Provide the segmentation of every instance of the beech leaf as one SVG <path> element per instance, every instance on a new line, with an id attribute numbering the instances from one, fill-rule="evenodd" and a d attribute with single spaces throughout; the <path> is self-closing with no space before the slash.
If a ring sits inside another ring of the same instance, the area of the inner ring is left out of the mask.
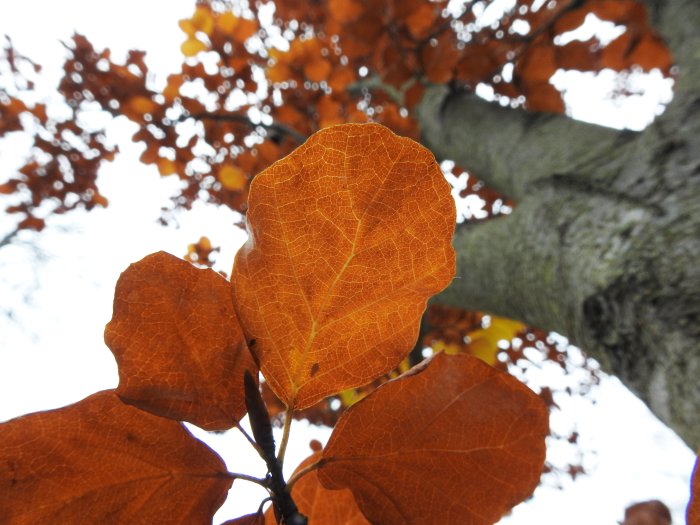
<path id="1" fill-rule="evenodd" d="M 210 524 L 214 514 L 225 499 L 232 482 L 221 458 L 204 444 L 193 437 L 180 423 L 153 415 L 123 403 L 112 390 L 96 393 L 77 403 L 60 409 L 23 416 L 0 425 L 0 523 L 15 525 L 39 525 L 85 523 L 114 524 Z"/>
<path id="2" fill-rule="evenodd" d="M 548 433 L 548 412 L 541 400 L 519 381 L 471 356 L 438 354 L 431 361 L 418 365 L 395 380 L 386 383 L 347 410 L 340 418 L 323 453 L 323 463 L 318 473 L 321 483 L 328 489 L 350 488 L 360 508 L 370 522 L 385 525 L 458 523 L 468 525 L 493 524 L 511 508 L 529 496 L 537 486 L 545 460 L 545 438 Z"/>
<path id="3" fill-rule="evenodd" d="M 450 243 L 455 223 L 455 208 L 449 187 L 430 151 L 410 139 L 399 137 L 379 124 L 346 124 L 320 130 L 296 150 L 255 177 L 250 188 L 247 222 L 249 239 L 236 256 L 232 277 L 237 312 L 248 341 L 272 390 L 289 407 L 303 409 L 329 395 L 367 383 L 394 368 L 407 355 L 417 339 L 419 322 L 428 298 L 444 288 L 454 276 L 455 254 Z"/>
<path id="4" fill-rule="evenodd" d="M 124 401 L 155 414 L 173 419 L 188 421 L 208 430 L 223 430 L 233 427 L 246 413 L 242 378 L 245 370 L 250 370 L 257 378 L 257 368 L 248 350 L 231 301 L 230 283 L 213 270 L 196 268 L 189 263 L 164 252 L 157 252 L 133 264 L 120 276 L 115 292 L 113 317 L 105 329 L 105 341 L 117 360 L 120 380 L 117 392 Z"/>

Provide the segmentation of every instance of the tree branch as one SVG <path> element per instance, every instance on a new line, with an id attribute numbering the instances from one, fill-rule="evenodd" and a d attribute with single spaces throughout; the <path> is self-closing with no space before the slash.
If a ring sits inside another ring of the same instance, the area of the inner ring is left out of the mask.
<path id="1" fill-rule="evenodd" d="M 432 86 L 427 91 L 416 112 L 424 144 L 440 159 L 451 159 L 501 193 L 517 201 L 528 193 L 533 182 L 548 176 L 574 171 L 581 173 L 591 161 L 607 156 L 635 134 L 572 120 L 564 115 L 546 114 L 535 114 L 503 107 L 467 93 L 451 93 L 447 86 Z"/>
<path id="2" fill-rule="evenodd" d="M 20 230 L 19 228 L 15 228 L 15 229 L 9 232 L 3 237 L 0 240 L 0 249 L 10 244 L 11 244 L 14 239 L 18 234 Z"/>
<path id="3" fill-rule="evenodd" d="M 248 116 L 238 113 L 226 113 L 224 114 L 204 112 L 196 114 L 183 116 L 182 119 L 191 118 L 198 120 L 209 120 L 241 123 L 249 126 L 252 128 L 261 127 L 265 129 L 288 137 L 299 144 L 303 144 L 308 137 L 288 126 L 278 122 L 274 122 L 270 124 L 260 123 L 253 122 Z"/>

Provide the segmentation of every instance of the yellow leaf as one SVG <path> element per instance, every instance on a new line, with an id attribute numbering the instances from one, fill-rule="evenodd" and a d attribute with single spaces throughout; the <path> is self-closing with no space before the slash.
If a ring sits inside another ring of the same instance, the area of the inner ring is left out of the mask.
<path id="1" fill-rule="evenodd" d="M 156 162 L 159 172 L 161 176 L 165 176 L 170 175 L 176 173 L 176 165 L 172 160 L 165 158 L 160 157 Z"/>
<path id="2" fill-rule="evenodd" d="M 491 318 L 491 324 L 486 328 L 473 331 L 468 334 L 470 339 L 469 348 L 471 354 L 489 364 L 495 364 L 497 360 L 496 357 L 499 351 L 498 342 L 502 340 L 510 341 L 521 331 L 525 328 L 524 324 L 520 322 L 495 316 Z"/>
<path id="3" fill-rule="evenodd" d="M 181 50 L 183 54 L 187 57 L 192 57 L 201 51 L 205 51 L 207 49 L 207 45 L 202 42 L 194 37 L 189 37 L 181 46 Z"/>
<path id="4" fill-rule="evenodd" d="M 236 166 L 226 165 L 219 169 L 218 174 L 218 179 L 225 188 L 232 191 L 238 191 L 242 189 L 246 186 L 246 178 L 242 170 Z"/>
<path id="5" fill-rule="evenodd" d="M 198 30 L 208 35 L 211 35 L 214 25 L 214 20 L 210 8 L 200 4 L 197 7 L 191 20 L 193 26 Z"/>

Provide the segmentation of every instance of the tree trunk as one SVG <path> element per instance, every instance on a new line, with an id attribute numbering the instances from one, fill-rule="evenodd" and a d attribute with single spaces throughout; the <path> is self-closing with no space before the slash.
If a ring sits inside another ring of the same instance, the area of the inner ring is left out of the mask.
<path id="1" fill-rule="evenodd" d="M 564 334 L 601 362 L 604 370 L 616 375 L 693 448 L 700 448 L 700 215 L 700 30 L 700 3 L 696 0 L 646 1 L 652 22 L 669 44 L 678 68 L 674 98 L 664 114 L 643 132 L 618 131 L 575 121 L 560 115 L 530 114 L 500 107 L 464 93 L 452 93 L 444 86 L 430 88 L 417 111 L 424 143 L 440 158 L 452 159 L 518 203 L 512 215 L 458 227 L 454 242 L 458 253 L 458 277 L 437 301 L 517 319 L 532 325 Z"/>

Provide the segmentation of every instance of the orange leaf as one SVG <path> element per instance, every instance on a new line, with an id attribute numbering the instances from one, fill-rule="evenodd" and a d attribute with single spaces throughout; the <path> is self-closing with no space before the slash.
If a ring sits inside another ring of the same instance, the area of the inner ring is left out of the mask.
<path id="1" fill-rule="evenodd" d="M 305 62 L 303 68 L 305 77 L 312 82 L 320 82 L 327 79 L 331 73 L 332 67 L 329 61 L 319 56 L 317 57 L 309 57 L 308 61 Z"/>
<path id="2" fill-rule="evenodd" d="M 39 525 L 85 523 L 123 523 L 138 524 L 161 523 L 165 515 L 172 524 L 210 524 L 215 512 L 225 499 L 232 482 L 222 460 L 204 444 L 196 439 L 179 423 L 152 415 L 121 402 L 113 391 L 103 391 L 65 408 L 23 416 L 0 425 L 0 521 L 17 525 Z"/>
<path id="3" fill-rule="evenodd" d="M 532 84 L 527 86 L 527 90 L 525 94 L 526 98 L 526 106 L 528 110 L 555 113 L 563 113 L 565 110 L 565 105 L 560 92 L 554 86 L 548 82 L 544 82 L 539 84 Z"/>
<path id="4" fill-rule="evenodd" d="M 405 19 L 405 22 L 412 36 L 417 39 L 421 39 L 425 38 L 433 27 L 437 17 L 438 13 L 431 3 L 420 1 L 411 11 Z"/>
<path id="5" fill-rule="evenodd" d="M 242 43 L 255 34 L 259 29 L 257 21 L 243 18 L 237 18 L 230 10 L 220 14 L 216 20 L 216 27 L 225 34 L 232 36 L 234 41 Z"/>
<path id="6" fill-rule="evenodd" d="M 419 82 L 415 82 L 410 88 L 405 91 L 404 98 L 405 106 L 409 109 L 414 108 L 422 99 L 425 92 L 425 85 Z"/>
<path id="7" fill-rule="evenodd" d="M 437 39 L 435 46 L 429 45 L 425 46 L 421 54 L 422 65 L 426 76 L 430 82 L 437 83 L 447 83 L 453 78 L 453 71 L 460 57 L 456 45 L 456 38 L 453 32 L 443 32 Z"/>
<path id="8" fill-rule="evenodd" d="M 346 89 L 348 85 L 352 83 L 356 79 L 356 75 L 354 71 L 348 67 L 338 66 L 332 71 L 328 80 L 328 84 L 333 91 L 342 91 Z"/>
<path id="9" fill-rule="evenodd" d="M 431 152 L 411 140 L 399 137 L 379 124 L 347 124 L 321 130 L 308 139 L 305 144 L 255 177 L 250 187 L 248 221 L 249 239 L 236 256 L 232 277 L 237 311 L 247 338 L 256 342 L 252 349 L 272 390 L 287 405 L 301 410 L 331 394 L 367 383 L 397 366 L 416 342 L 419 321 L 429 297 L 444 288 L 454 275 L 455 255 L 450 243 L 455 223 L 455 206 L 448 186 Z"/>
<path id="10" fill-rule="evenodd" d="M 584 9 L 575 9 L 564 13 L 558 18 L 554 24 L 553 29 L 555 33 L 560 34 L 575 30 L 583 24 L 588 13 L 588 11 Z"/>
<path id="11" fill-rule="evenodd" d="M 672 66 L 673 62 L 671 56 L 667 47 L 661 38 L 653 34 L 647 33 L 641 37 L 634 48 L 629 55 L 629 61 L 633 64 L 635 64 L 648 71 L 654 68 L 658 68 L 662 71 L 666 71 Z"/>
<path id="12" fill-rule="evenodd" d="M 562 46 L 555 46 L 556 62 L 558 68 L 585 71 L 595 71 L 599 69 L 599 54 L 595 49 L 595 39 L 585 41 L 574 40 Z"/>
<path id="13" fill-rule="evenodd" d="M 121 276 L 116 286 L 113 317 L 105 331 L 105 341 L 114 354 L 119 366 L 120 383 L 117 392 L 123 400 L 142 409 L 172 419 L 189 421 L 208 430 L 230 429 L 245 413 L 243 386 L 243 371 L 257 369 L 248 351 L 232 305 L 230 283 L 212 270 L 195 268 L 190 264 L 164 252 L 157 252 L 130 266 Z"/>
<path id="14" fill-rule="evenodd" d="M 694 472 L 691 484 L 691 498 L 687 510 L 687 525 L 700 525 L 700 457 L 696 462 L 694 469 Z"/>
<path id="15" fill-rule="evenodd" d="M 177 166 L 175 162 L 167 158 L 163 157 L 159 157 L 156 161 L 156 165 L 161 176 L 166 176 L 174 174 L 177 172 Z"/>
<path id="16" fill-rule="evenodd" d="M 545 438 L 548 433 L 548 412 L 542 401 L 530 390 L 511 376 L 497 370 L 470 356 L 437 354 L 430 362 L 420 364 L 395 380 L 386 383 L 347 410 L 338 422 L 323 453 L 324 462 L 318 473 L 321 483 L 328 489 L 350 488 L 359 506 L 370 522 L 386 525 L 435 523 L 492 524 L 516 504 L 528 497 L 537 486 L 545 460 Z"/>
<path id="17" fill-rule="evenodd" d="M 342 123 L 343 120 L 341 104 L 330 96 L 324 96 L 317 102 L 317 109 L 320 127 L 326 127 Z"/>
<path id="18" fill-rule="evenodd" d="M 197 30 L 209 35 L 211 35 L 214 25 L 214 21 L 213 14 L 210 7 L 200 3 L 196 8 L 192 18 L 190 19 L 193 27 Z"/>
<path id="19" fill-rule="evenodd" d="M 529 47 L 527 51 L 521 59 L 516 69 L 518 75 L 521 83 L 527 86 L 546 83 L 556 71 L 557 67 L 555 51 L 555 47 L 549 43 Z"/>
<path id="20" fill-rule="evenodd" d="M 328 6 L 329 14 L 334 18 L 342 22 L 352 21 L 359 17 L 363 11 L 363 7 L 362 3 L 355 0 L 328 0 Z"/>
<path id="21" fill-rule="evenodd" d="M 370 525 L 358 507 L 351 491 L 347 489 L 335 490 L 329 490 L 323 487 L 318 479 L 317 471 L 314 470 L 304 475 L 293 485 L 292 495 L 300 513 L 308 517 L 308 525 Z M 321 452 L 316 452 L 304 460 L 296 469 L 295 473 L 317 461 L 321 456 Z M 265 525 L 276 525 L 272 505 L 265 514 Z"/>

